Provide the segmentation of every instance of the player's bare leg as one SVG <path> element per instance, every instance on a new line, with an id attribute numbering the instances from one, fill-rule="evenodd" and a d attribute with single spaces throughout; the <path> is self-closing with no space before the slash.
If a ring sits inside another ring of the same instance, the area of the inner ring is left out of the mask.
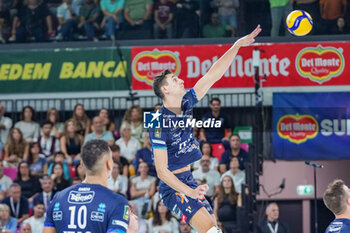
<path id="1" fill-rule="evenodd" d="M 200 209 L 194 214 L 189 223 L 194 229 L 200 233 L 222 232 L 218 229 L 216 229 L 216 222 L 215 217 L 214 215 L 210 215 L 204 207 L 203 207 Z M 215 231 L 213 231 L 211 230 L 215 229 Z"/>

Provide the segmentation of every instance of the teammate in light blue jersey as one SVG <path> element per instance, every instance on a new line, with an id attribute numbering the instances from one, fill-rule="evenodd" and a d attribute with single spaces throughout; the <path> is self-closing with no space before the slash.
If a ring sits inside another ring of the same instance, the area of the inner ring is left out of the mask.
<path id="1" fill-rule="evenodd" d="M 191 125 L 183 127 L 175 126 L 176 122 L 184 122 L 185 124 L 192 119 L 194 105 L 205 96 L 207 92 L 213 84 L 221 78 L 232 63 L 239 49 L 254 42 L 256 36 L 261 32 L 260 24 L 252 33 L 238 40 L 210 69 L 196 84 L 194 87 L 186 92 L 184 86 L 184 82 L 170 71 L 166 70 L 154 78 L 153 87 L 155 94 L 163 100 L 163 105 L 160 111 L 153 115 L 154 119 L 160 117 L 160 128 L 150 130 L 150 136 L 155 164 L 158 176 L 161 180 L 159 187 L 159 192 L 164 204 L 172 211 L 179 215 L 182 215 L 183 219 L 200 233 L 205 233 L 222 232 L 216 227 L 216 219 L 209 204 L 204 198 L 205 193 L 208 188 L 207 184 L 198 186 L 190 171 L 190 164 L 195 161 L 199 160 L 202 156 L 197 142 L 193 135 Z M 170 124 L 171 128 L 167 128 Z"/>
<path id="2" fill-rule="evenodd" d="M 326 233 L 350 233 L 350 189 L 345 185 L 343 181 L 338 179 L 329 184 L 323 196 L 324 203 L 330 211 L 332 211 L 335 216 L 335 218 L 330 224 L 326 230 Z"/>
<path id="3" fill-rule="evenodd" d="M 135 215 L 130 212 L 128 202 L 123 196 L 114 193 L 107 188 L 107 178 L 111 173 L 113 166 L 112 153 L 108 146 L 107 142 L 100 140 L 91 140 L 84 145 L 82 149 L 82 159 L 86 172 L 86 178 L 84 182 L 63 190 L 55 195 L 48 209 L 44 227 L 44 233 L 105 233 L 109 232 L 124 233 L 135 233 L 137 230 L 137 219 Z"/>

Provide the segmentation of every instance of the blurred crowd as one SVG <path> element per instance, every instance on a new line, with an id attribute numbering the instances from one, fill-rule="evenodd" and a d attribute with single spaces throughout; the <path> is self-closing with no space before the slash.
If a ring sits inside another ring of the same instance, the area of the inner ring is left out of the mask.
<path id="1" fill-rule="evenodd" d="M 273 36 L 284 35 L 285 21 L 287 15 L 294 9 L 301 9 L 310 13 L 314 22 L 314 29 L 311 34 L 339 34 L 350 33 L 347 0 L 265 0 L 261 1 L 253 0 L 246 1 L 238 0 L 0 0 L 0 42 L 53 41 L 91 40 L 89 41 L 139 39 L 215 37 L 231 37 L 243 35 L 258 23 L 262 24 L 264 29 L 271 28 L 269 32 L 262 32 L 266 36 Z"/>

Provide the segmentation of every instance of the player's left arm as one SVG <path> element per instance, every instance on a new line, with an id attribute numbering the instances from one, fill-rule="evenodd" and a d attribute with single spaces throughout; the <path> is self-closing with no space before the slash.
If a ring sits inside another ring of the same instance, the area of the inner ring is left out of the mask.
<path id="1" fill-rule="evenodd" d="M 228 50 L 226 52 L 220 59 L 216 61 L 206 74 L 197 82 L 193 88 L 196 94 L 198 100 L 202 99 L 213 84 L 221 78 L 232 63 L 233 60 L 241 47 L 246 46 L 251 44 L 255 42 L 255 37 L 259 34 L 261 29 L 259 24 L 254 31 L 248 35 L 236 41 L 232 47 Z"/>

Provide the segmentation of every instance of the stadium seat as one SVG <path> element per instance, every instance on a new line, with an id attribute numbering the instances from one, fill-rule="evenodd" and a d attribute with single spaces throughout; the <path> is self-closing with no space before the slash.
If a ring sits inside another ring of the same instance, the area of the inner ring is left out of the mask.
<path id="1" fill-rule="evenodd" d="M 225 148 L 223 144 L 219 143 L 221 144 L 214 144 L 210 145 L 212 146 L 212 155 L 218 159 L 220 162 L 221 156 L 223 153 L 224 151 L 225 153 Z"/>
<path id="2" fill-rule="evenodd" d="M 17 168 L 15 167 L 12 168 L 4 168 L 4 173 L 3 171 L 4 175 L 5 175 L 11 178 L 13 182 L 16 178 L 17 176 Z"/>

